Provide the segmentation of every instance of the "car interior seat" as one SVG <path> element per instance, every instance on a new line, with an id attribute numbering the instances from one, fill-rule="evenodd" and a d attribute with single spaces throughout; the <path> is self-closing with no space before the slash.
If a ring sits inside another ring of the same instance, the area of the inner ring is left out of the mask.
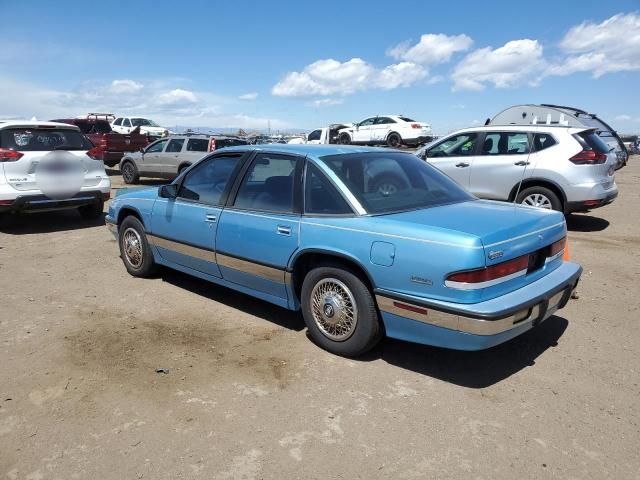
<path id="1" fill-rule="evenodd" d="M 483 153 L 486 154 L 491 154 L 493 149 L 494 143 L 494 142 L 493 138 L 486 138 L 483 145 Z"/>
<path id="2" fill-rule="evenodd" d="M 264 190 L 255 197 L 252 203 L 255 208 L 267 210 L 288 211 L 292 211 L 292 196 L 293 178 L 290 176 L 273 176 L 266 179 L 264 186 Z"/>

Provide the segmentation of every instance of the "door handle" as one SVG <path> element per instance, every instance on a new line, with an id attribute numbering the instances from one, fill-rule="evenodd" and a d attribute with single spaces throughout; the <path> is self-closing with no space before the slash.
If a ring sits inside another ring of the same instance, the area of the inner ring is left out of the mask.
<path id="1" fill-rule="evenodd" d="M 206 222 L 211 223 L 215 223 L 217 220 L 217 215 L 213 214 L 206 214 L 205 219 Z"/>
<path id="2" fill-rule="evenodd" d="M 281 235 L 285 235 L 287 236 L 291 235 L 291 227 L 286 225 L 278 225 L 277 228 L 277 233 Z"/>
<path id="3" fill-rule="evenodd" d="M 470 164 L 469 163 L 461 162 L 455 165 L 455 166 L 459 168 L 464 168 L 470 166 Z"/>
<path id="4" fill-rule="evenodd" d="M 526 161 L 517 161 L 519 162 L 515 162 L 514 165 L 519 166 L 525 166 L 530 164 L 530 162 Z"/>

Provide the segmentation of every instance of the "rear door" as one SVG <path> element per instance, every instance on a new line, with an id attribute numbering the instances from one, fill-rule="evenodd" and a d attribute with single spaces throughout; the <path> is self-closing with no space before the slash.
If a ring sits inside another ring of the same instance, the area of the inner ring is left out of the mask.
<path id="1" fill-rule="evenodd" d="M 454 180 L 460 185 L 468 189 L 470 180 L 471 168 L 474 156 L 478 147 L 479 132 L 463 132 L 447 138 L 431 147 L 427 151 L 427 156 L 426 160 L 431 164 L 442 171 Z"/>
<path id="2" fill-rule="evenodd" d="M 159 161 L 160 173 L 169 176 L 177 174 L 179 165 L 182 161 L 181 157 L 185 144 L 185 138 L 171 138 L 163 152 L 158 154 Z"/>
<path id="3" fill-rule="evenodd" d="M 289 260 L 298 247 L 301 203 L 303 157 L 264 152 L 256 154 L 238 187 L 231 204 L 222 211 L 217 234 L 217 260 L 224 279 L 261 293 L 281 299 L 288 299 L 285 284 L 285 270 Z"/>
<path id="4" fill-rule="evenodd" d="M 151 225 L 151 240 L 162 258 L 177 265 L 210 275 L 221 277 L 215 258 L 216 244 L 216 233 L 223 205 L 228 195 L 235 173 L 240 167 L 243 157 L 242 153 L 215 155 L 206 159 L 187 173 L 178 188 L 178 196 L 174 199 L 158 198 L 154 204 Z"/>
<path id="5" fill-rule="evenodd" d="M 469 191 L 480 198 L 503 200 L 508 200 L 513 187 L 522 180 L 531 176 L 535 167 L 533 163 L 537 157 L 531 154 L 530 137 L 529 133 L 520 131 L 505 132 L 487 131 L 483 136 L 480 150 L 472 162 L 469 187 Z"/>
<path id="6" fill-rule="evenodd" d="M 387 134 L 396 122 L 392 119 L 388 117 L 377 117 L 371 130 L 371 140 L 376 143 L 381 143 L 386 141 Z"/>

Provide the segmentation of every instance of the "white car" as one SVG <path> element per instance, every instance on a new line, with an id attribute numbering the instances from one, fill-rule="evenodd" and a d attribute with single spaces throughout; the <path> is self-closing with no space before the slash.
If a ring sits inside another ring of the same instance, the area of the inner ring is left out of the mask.
<path id="1" fill-rule="evenodd" d="M 168 129 L 162 127 L 153 121 L 149 119 L 137 116 L 132 116 L 130 117 L 118 117 L 111 123 L 111 127 L 114 132 L 124 134 L 129 134 L 135 129 L 139 127 L 139 132 L 155 139 L 166 136 L 170 133 Z"/>
<path id="2" fill-rule="evenodd" d="M 53 122 L 25 121 L 0 121 L 0 216 L 6 219 L 8 215 L 14 213 L 77 208 L 83 217 L 89 219 L 99 218 L 103 212 L 104 202 L 110 198 L 111 182 L 99 157 L 100 153 L 82 133 L 77 126 Z"/>
<path id="3" fill-rule="evenodd" d="M 398 115 L 381 115 L 379 116 L 371 117 L 340 130 L 338 136 L 338 143 L 343 144 L 353 144 L 376 145 L 384 144 L 394 148 L 402 145 L 415 146 L 430 142 L 432 133 L 430 124 L 416 121 L 404 116 Z"/>

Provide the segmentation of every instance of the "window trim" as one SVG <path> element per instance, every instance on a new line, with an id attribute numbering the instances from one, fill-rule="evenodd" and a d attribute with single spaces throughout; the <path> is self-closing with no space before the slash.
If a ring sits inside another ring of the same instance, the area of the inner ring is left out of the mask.
<path id="1" fill-rule="evenodd" d="M 164 153 L 165 149 L 166 149 L 166 145 L 159 151 L 149 152 L 150 148 L 155 145 L 164 142 L 168 145 L 169 138 L 163 138 L 159 139 L 152 143 L 148 145 L 145 148 L 144 154 L 148 154 L 149 153 L 153 154 Z"/>
<path id="2" fill-rule="evenodd" d="M 312 161 L 311 162 L 308 157 L 305 160 L 304 164 L 302 192 L 303 192 L 302 199 L 303 204 L 302 207 L 302 216 L 307 218 L 312 217 L 321 217 L 325 218 L 338 217 L 353 217 L 357 216 L 352 204 L 333 180 L 325 172 L 319 165 Z M 314 166 L 319 173 L 321 174 L 340 196 L 351 211 L 351 213 L 334 214 L 326 213 L 309 213 L 306 209 L 307 169 L 310 164 Z"/>
<path id="3" fill-rule="evenodd" d="M 298 155 L 269 150 L 254 150 L 250 156 L 245 160 L 243 168 L 237 174 L 236 179 L 225 204 L 225 209 L 238 211 L 257 212 L 275 215 L 281 215 L 302 216 L 303 191 L 302 187 L 305 156 Z M 235 202 L 240 188 L 259 155 L 278 155 L 282 157 L 288 157 L 296 161 L 294 172 L 293 199 L 292 212 L 285 212 L 252 208 L 243 208 L 235 206 Z"/>

